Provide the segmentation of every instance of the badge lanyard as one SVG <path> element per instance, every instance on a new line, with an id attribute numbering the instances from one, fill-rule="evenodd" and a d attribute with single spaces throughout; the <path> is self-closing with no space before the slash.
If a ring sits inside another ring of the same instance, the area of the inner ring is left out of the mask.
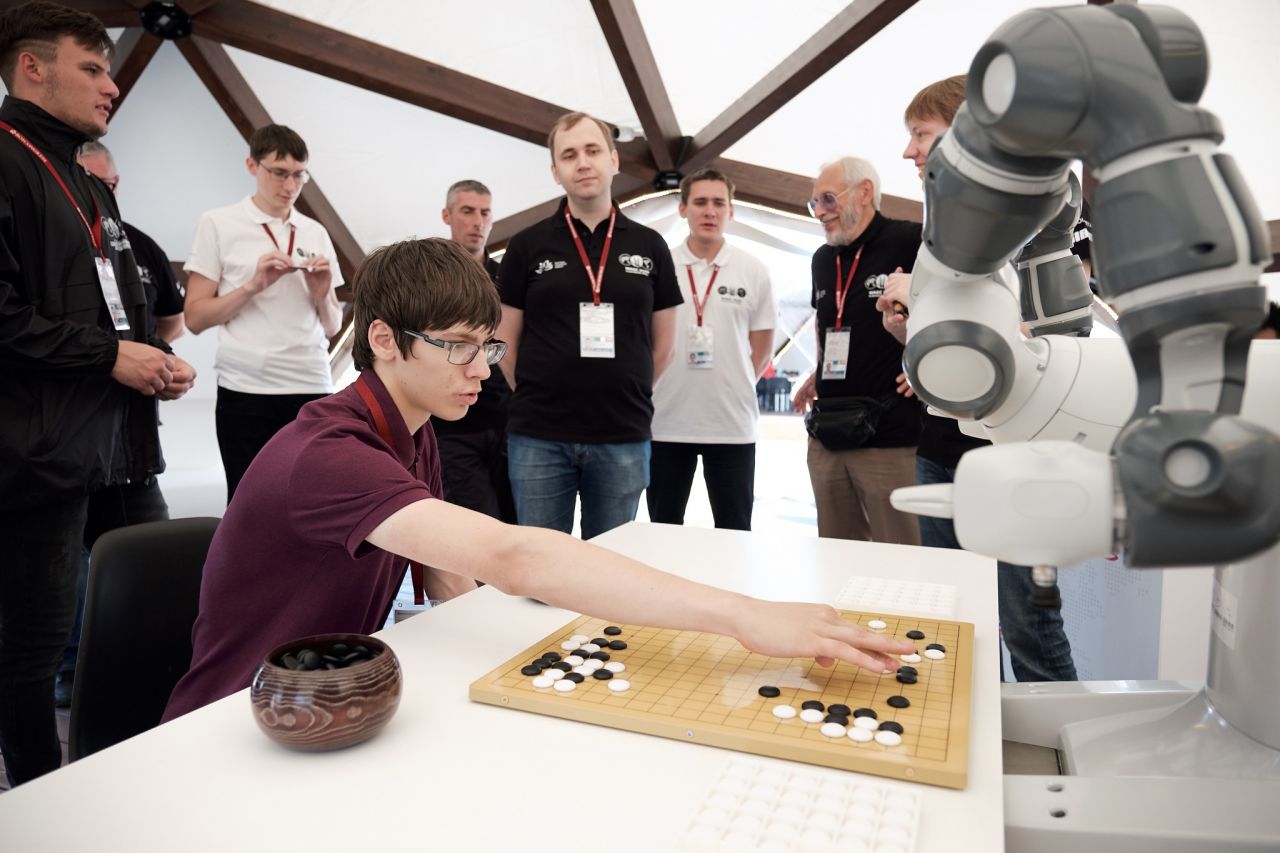
<path id="1" fill-rule="evenodd" d="M 842 318 L 846 296 L 859 264 L 864 245 L 860 246 L 855 254 L 851 268 L 841 287 L 842 269 L 842 262 L 838 253 L 836 259 L 836 289 L 834 294 L 836 307 L 835 329 L 839 331 L 842 327 Z"/>
<path id="2" fill-rule="evenodd" d="M 368 384 L 365 376 L 362 372 L 356 380 L 356 390 L 369 409 L 376 429 L 379 435 L 393 452 L 395 447 L 388 421 L 380 404 Z M 410 568 L 414 593 L 414 605 L 423 605 L 425 601 L 425 582 L 423 565 L 416 562 L 410 561 Z"/>
<path id="3" fill-rule="evenodd" d="M 719 266 L 712 264 L 712 273 L 701 302 L 699 302 L 696 291 L 695 281 L 691 264 L 685 264 L 690 285 L 692 300 L 698 326 L 702 326 L 704 313 L 711 292 L 717 277 Z"/>
<path id="4" fill-rule="evenodd" d="M 609 225 L 600 259 L 598 271 L 592 272 L 587 252 L 581 238 L 573 222 L 569 209 L 566 204 L 564 215 L 571 234 L 589 279 L 592 289 L 593 301 L 595 305 L 600 305 L 600 296 L 603 279 L 613 235 L 617 209 L 611 206 Z"/>
<path id="5" fill-rule="evenodd" d="M 288 250 L 285 254 L 290 258 L 290 263 L 292 263 L 292 259 L 296 234 L 296 229 L 293 225 L 289 225 L 289 245 Z M 277 239 L 266 222 L 260 224 L 277 250 L 281 250 Z"/>
<path id="6" fill-rule="evenodd" d="M 70 192 L 68 187 L 44 154 L 19 131 L 7 123 L 0 120 L 0 128 L 9 133 L 35 156 L 48 170 L 64 193 L 88 232 L 93 248 L 105 263 L 107 259 L 101 238 L 102 222 L 101 214 L 90 192 L 90 199 L 93 205 L 94 220 L 92 225 Z"/>

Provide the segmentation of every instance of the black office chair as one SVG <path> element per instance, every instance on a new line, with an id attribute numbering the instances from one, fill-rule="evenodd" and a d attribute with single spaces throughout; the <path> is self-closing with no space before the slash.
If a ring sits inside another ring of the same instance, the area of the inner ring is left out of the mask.
<path id="1" fill-rule="evenodd" d="M 111 531 L 98 538 L 92 552 L 72 701 L 69 731 L 69 758 L 73 761 L 157 726 L 174 685 L 191 665 L 191 632 L 197 613 L 202 570 L 219 519 L 189 518 L 135 525 Z"/>

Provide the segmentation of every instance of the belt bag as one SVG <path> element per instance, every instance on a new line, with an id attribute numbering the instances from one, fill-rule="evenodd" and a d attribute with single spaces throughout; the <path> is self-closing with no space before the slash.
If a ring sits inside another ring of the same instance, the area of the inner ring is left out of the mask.
<path id="1" fill-rule="evenodd" d="M 857 449 L 864 446 L 875 436 L 880 418 L 893 404 L 895 400 L 883 401 L 870 397 L 816 398 L 810 411 L 805 417 L 805 423 L 808 434 L 821 443 L 826 449 L 834 451 Z"/>

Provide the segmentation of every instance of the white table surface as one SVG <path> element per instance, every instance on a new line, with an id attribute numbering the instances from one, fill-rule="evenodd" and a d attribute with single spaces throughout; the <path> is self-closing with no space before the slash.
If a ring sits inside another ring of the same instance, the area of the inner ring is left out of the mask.
<path id="1" fill-rule="evenodd" d="M 468 684 L 573 618 L 573 614 L 485 588 L 380 633 L 398 655 L 404 672 L 404 692 L 397 714 L 376 738 L 348 750 L 316 754 L 294 753 L 264 738 L 253 721 L 245 691 L 0 796 L 0 851 L 34 851 L 454 850 L 657 851 L 678 849 L 677 839 L 726 764 L 739 753 L 469 702 Z M 960 791 L 867 777 L 884 785 L 909 787 L 923 793 L 917 851 L 1003 850 L 1003 807 L 995 570 L 991 560 L 956 551 L 632 523 L 598 538 L 595 542 L 669 571 L 770 599 L 831 601 L 853 574 L 958 585 L 957 621 L 974 622 L 974 682 L 968 787 Z M 842 778 L 840 771 L 794 765 Z"/>

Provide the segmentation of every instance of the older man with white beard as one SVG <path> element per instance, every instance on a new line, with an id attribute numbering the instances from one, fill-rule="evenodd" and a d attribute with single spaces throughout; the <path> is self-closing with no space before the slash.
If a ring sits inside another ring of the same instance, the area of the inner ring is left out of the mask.
<path id="1" fill-rule="evenodd" d="M 818 367 L 794 394 L 794 408 L 805 413 L 809 436 L 807 459 L 817 510 L 820 537 L 912 544 L 920 544 L 917 520 L 892 508 L 888 495 L 896 488 L 914 484 L 915 454 L 920 432 L 920 406 L 896 393 L 903 348 L 882 326 L 876 302 L 890 273 L 910 270 L 921 241 L 921 225 L 887 218 L 880 213 L 880 182 L 875 168 L 862 158 L 844 157 L 821 168 L 809 205 L 810 213 L 823 224 L 827 244 L 815 251 L 812 263 L 812 305 L 815 309 Z"/>

